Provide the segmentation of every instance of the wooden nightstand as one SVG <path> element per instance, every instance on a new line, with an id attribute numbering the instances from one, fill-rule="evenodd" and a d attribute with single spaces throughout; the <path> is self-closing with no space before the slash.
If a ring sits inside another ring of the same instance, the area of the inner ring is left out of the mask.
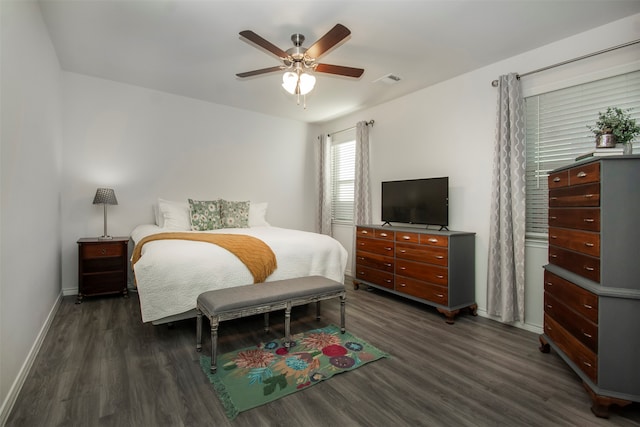
<path id="1" fill-rule="evenodd" d="M 96 238 L 82 238 L 77 241 L 79 258 L 78 263 L 78 283 L 79 287 L 76 304 L 80 304 L 85 296 L 89 296 L 122 293 L 124 297 L 128 297 L 127 282 L 127 273 L 128 237 L 115 237 L 109 240 L 103 240 Z"/>

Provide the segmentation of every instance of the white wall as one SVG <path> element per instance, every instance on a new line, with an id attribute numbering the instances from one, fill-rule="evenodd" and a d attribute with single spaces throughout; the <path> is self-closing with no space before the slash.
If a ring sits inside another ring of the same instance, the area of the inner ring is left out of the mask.
<path id="1" fill-rule="evenodd" d="M 627 18 L 449 80 L 396 100 L 314 127 L 313 133 L 327 133 L 352 126 L 359 120 L 376 120 L 371 132 L 371 174 L 373 193 L 373 223 L 380 223 L 380 184 L 386 180 L 450 176 L 449 229 L 476 232 L 476 297 L 480 313 L 486 316 L 487 275 L 492 159 L 494 138 L 496 102 L 496 89 L 489 84 L 500 75 L 515 72 L 523 73 L 624 43 L 640 38 L 640 14 Z M 636 45 L 586 61 L 523 78 L 523 91 L 528 95 L 577 83 L 583 80 L 639 67 L 640 46 Z M 542 266 L 547 263 L 546 243 L 528 242 L 526 257 L 526 323 L 517 325 L 535 331 L 541 331 L 543 320 Z M 342 226 L 336 228 L 334 234 L 352 254 L 353 229 L 346 232 Z"/>
<path id="2" fill-rule="evenodd" d="M 315 202 L 312 146 L 306 124 L 114 82 L 72 73 L 63 72 L 64 158 L 62 205 L 62 256 L 63 287 L 65 294 L 77 292 L 77 238 L 103 235 L 103 207 L 91 205 L 97 187 L 114 187 L 119 204 L 108 208 L 108 232 L 113 236 L 127 236 L 137 224 L 153 222 L 152 206 L 158 197 L 175 200 L 224 198 L 230 200 L 269 201 L 267 219 L 271 225 L 313 231 Z"/>
<path id="3" fill-rule="evenodd" d="M 0 274 L 0 426 L 4 422 L 31 365 L 57 307 L 61 293 L 60 270 L 60 177 L 61 153 L 60 67 L 41 16 L 37 3 L 24 1 L 1 1 L 0 5 L 1 21 L 1 129 Z"/>

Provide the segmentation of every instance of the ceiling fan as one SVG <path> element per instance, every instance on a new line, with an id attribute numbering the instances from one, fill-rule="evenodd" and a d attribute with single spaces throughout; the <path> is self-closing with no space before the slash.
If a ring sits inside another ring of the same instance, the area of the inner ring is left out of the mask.
<path id="1" fill-rule="evenodd" d="M 344 40 L 351 34 L 350 30 L 341 24 L 337 24 L 328 32 L 308 48 L 302 47 L 305 37 L 301 34 L 293 34 L 291 37 L 294 47 L 284 51 L 252 31 L 246 30 L 239 33 L 241 37 L 273 54 L 282 61 L 282 65 L 235 74 L 240 78 L 246 78 L 279 71 L 286 71 L 283 77 L 283 87 L 292 94 L 298 95 L 305 95 L 313 89 L 315 82 L 315 77 L 308 72 L 316 72 L 358 78 L 363 74 L 364 69 L 316 62 L 319 58 Z"/>

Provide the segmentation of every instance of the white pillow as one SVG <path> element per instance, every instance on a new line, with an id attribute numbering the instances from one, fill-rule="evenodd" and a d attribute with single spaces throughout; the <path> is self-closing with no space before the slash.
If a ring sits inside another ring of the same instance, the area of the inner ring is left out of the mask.
<path id="1" fill-rule="evenodd" d="M 159 224 L 162 228 L 174 230 L 187 231 L 191 230 L 189 204 L 186 202 L 171 201 L 162 199 L 158 199 L 158 207 L 159 213 L 162 218 L 161 225 Z"/>
<path id="2" fill-rule="evenodd" d="M 264 226 L 271 226 L 266 220 L 266 214 L 268 206 L 268 202 L 259 202 L 261 203 L 254 202 L 250 202 L 249 217 L 248 221 L 249 227 Z"/>

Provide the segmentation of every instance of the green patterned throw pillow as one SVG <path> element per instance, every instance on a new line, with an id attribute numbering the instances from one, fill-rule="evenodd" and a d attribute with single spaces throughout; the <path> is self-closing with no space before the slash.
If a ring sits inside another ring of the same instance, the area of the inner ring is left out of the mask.
<path id="1" fill-rule="evenodd" d="M 206 201 L 200 201 L 189 199 L 190 212 L 191 230 L 196 231 L 201 231 L 212 230 L 222 228 L 221 215 L 221 211 L 220 209 L 221 205 L 220 200 Z"/>
<path id="2" fill-rule="evenodd" d="M 249 228 L 249 219 L 250 201 L 231 201 L 221 200 L 221 211 L 222 227 L 227 228 Z"/>

